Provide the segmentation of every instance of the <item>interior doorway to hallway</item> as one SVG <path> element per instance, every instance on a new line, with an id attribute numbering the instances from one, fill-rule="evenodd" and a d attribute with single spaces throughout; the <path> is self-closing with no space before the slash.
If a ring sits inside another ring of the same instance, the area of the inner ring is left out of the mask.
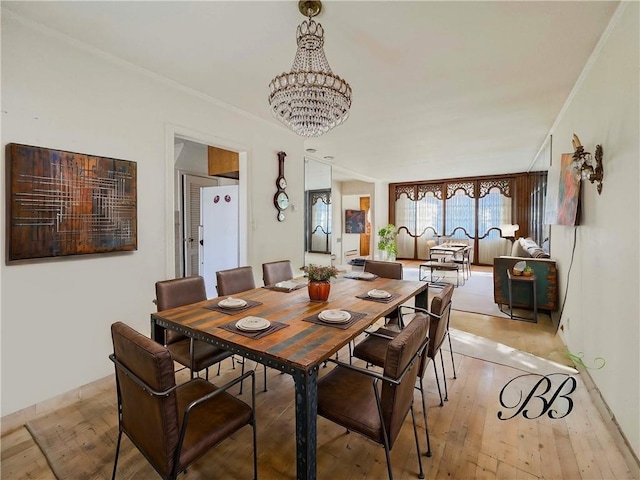
<path id="1" fill-rule="evenodd" d="M 246 201 L 243 197 L 244 186 L 240 176 L 240 155 L 245 161 L 247 155 L 202 143 L 193 139 L 174 135 L 174 219 L 175 265 L 176 277 L 195 275 L 203 275 L 207 284 L 207 295 L 211 297 L 216 295 L 215 286 L 215 271 L 223 268 L 216 267 L 216 258 L 234 258 L 234 264 L 230 266 L 225 263 L 224 268 L 230 268 L 246 261 L 246 232 L 239 221 L 240 217 L 246 218 Z M 225 229 L 219 227 L 220 223 L 216 221 L 216 212 L 223 207 L 227 210 L 225 215 L 233 214 L 236 226 L 232 235 Z M 220 252 L 231 247 L 234 252 Z M 207 190 L 210 194 L 204 195 Z"/>

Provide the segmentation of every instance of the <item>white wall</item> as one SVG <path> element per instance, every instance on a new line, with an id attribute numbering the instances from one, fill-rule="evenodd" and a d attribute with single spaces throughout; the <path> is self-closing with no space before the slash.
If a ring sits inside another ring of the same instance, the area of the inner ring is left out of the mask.
<path id="1" fill-rule="evenodd" d="M 583 352 L 585 363 L 591 367 L 598 356 L 607 362 L 603 369 L 589 372 L 636 454 L 640 455 L 640 362 L 639 281 L 640 207 L 638 190 L 640 149 L 639 142 L 639 39 L 639 2 L 623 2 L 613 20 L 613 27 L 583 78 L 577 85 L 574 96 L 553 133 L 553 167 L 559 165 L 561 153 L 572 152 L 571 137 L 576 132 L 587 151 L 594 152 L 596 144 L 602 144 L 604 152 L 604 180 L 602 194 L 598 195 L 595 185 L 583 181 L 581 225 L 575 228 L 575 253 L 572 266 L 571 259 L 574 242 L 574 227 L 553 226 L 551 232 L 551 254 L 558 260 L 560 299 L 567 298 L 561 321 L 561 333 L 570 352 Z"/>
<path id="2" fill-rule="evenodd" d="M 127 254 L 79 257 L 24 265 L 1 266 L 2 390 L 1 405 L 3 416 L 112 374 L 114 368 L 107 357 L 111 350 L 109 325 L 120 319 L 148 335 L 150 312 L 154 311 L 154 282 L 175 275 L 167 259 L 173 257 L 172 219 L 173 167 L 165 159 L 173 157 L 173 138 L 167 139 L 169 131 L 197 132 L 198 136 L 219 139 L 222 145 L 240 145 L 247 151 L 248 213 L 248 260 L 259 281 L 263 262 L 287 257 L 300 266 L 303 261 L 303 141 L 284 129 L 241 114 L 203 96 L 53 34 L 24 25 L 17 16 L 2 11 L 2 144 L 13 142 L 137 161 L 138 171 L 138 251 Z M 286 151 L 285 171 L 291 203 L 301 208 L 288 210 L 285 222 L 277 222 L 273 199 L 278 171 L 277 151 Z M 3 208 L 0 237 L 4 239 L 5 218 Z M 0 167 L 4 173 L 4 147 Z"/>

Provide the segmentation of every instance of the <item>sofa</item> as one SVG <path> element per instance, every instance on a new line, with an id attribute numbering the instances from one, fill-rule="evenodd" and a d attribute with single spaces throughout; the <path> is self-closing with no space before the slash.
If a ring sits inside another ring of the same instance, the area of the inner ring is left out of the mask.
<path id="1" fill-rule="evenodd" d="M 494 258 L 493 267 L 494 291 L 494 301 L 500 306 L 509 304 L 508 291 L 508 281 L 507 270 L 511 270 L 517 262 L 525 261 L 527 266 L 531 267 L 536 278 L 537 302 L 537 310 L 555 311 L 559 309 L 556 262 L 550 258 L 548 253 L 531 238 L 520 238 L 514 241 L 511 256 L 502 256 Z M 512 291 L 514 307 L 533 309 L 533 293 L 529 285 L 514 282 Z"/>

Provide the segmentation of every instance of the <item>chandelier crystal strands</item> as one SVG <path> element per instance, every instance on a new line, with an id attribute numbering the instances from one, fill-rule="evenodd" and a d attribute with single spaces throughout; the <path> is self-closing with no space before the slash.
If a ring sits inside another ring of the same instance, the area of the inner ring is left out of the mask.
<path id="1" fill-rule="evenodd" d="M 332 72 L 323 50 L 324 32 L 322 25 L 311 19 L 321 11 L 321 1 L 299 1 L 299 11 L 309 18 L 298 26 L 296 34 L 298 49 L 290 72 L 278 75 L 269 84 L 270 93 L 268 98 L 272 113 L 276 118 L 297 134 L 304 137 L 318 137 L 344 122 L 348 118 L 351 105 L 351 87 L 346 81 Z"/>

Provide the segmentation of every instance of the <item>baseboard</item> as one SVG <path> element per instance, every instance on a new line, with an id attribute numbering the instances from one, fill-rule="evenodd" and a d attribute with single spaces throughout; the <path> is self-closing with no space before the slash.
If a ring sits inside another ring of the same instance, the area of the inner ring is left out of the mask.
<path id="1" fill-rule="evenodd" d="M 95 395 L 101 392 L 112 389 L 115 383 L 115 373 L 62 394 L 13 413 L 3 416 L 0 420 L 0 425 L 1 435 L 4 435 L 22 426 L 29 421 L 57 409 L 65 407 L 78 401 Z"/>
<path id="2" fill-rule="evenodd" d="M 587 369 L 578 365 L 576 367 L 579 371 L 592 401 L 608 429 L 618 449 L 622 455 L 634 479 L 640 479 L 640 461 L 617 422 L 613 413 L 606 403 Z"/>

